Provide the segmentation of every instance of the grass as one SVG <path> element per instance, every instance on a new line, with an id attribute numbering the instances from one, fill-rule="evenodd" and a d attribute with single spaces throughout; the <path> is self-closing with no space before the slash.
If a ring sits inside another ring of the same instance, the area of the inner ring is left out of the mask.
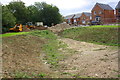
<path id="1" fill-rule="evenodd" d="M 96 26 L 84 27 L 80 27 L 68 29 L 63 31 L 64 32 L 59 33 L 59 35 L 66 38 L 70 38 L 75 40 L 88 42 L 93 43 L 105 45 L 116 46 L 118 46 L 118 26 L 111 26 L 103 25 L 105 26 L 98 25 L 100 26 Z"/>
<path id="2" fill-rule="evenodd" d="M 40 30 L 42 31 L 38 30 L 34 30 L 36 31 L 26 32 L 22 32 L 14 33 L 10 33 L 2 34 L 2 37 L 9 37 L 17 35 L 30 35 L 40 37 L 40 39 L 43 39 L 45 43 L 42 45 L 42 51 L 44 55 L 45 53 L 44 59 L 49 65 L 50 63 L 52 68 L 55 67 L 55 69 L 58 65 L 58 61 L 63 59 L 64 58 L 64 54 L 60 53 L 63 52 L 58 49 L 67 47 L 67 45 L 65 44 L 63 44 L 63 42 L 58 40 L 57 36 L 55 34 L 48 30 Z M 29 73 L 26 74 L 26 73 L 19 72 L 14 75 L 16 79 L 17 78 L 27 78 L 34 77 L 32 75 L 28 75 Z M 39 74 L 34 74 L 38 76 L 36 77 L 46 77 L 46 74 L 41 73 Z"/>
<path id="3" fill-rule="evenodd" d="M 38 74 L 32 73 L 31 75 L 24 72 L 17 72 L 13 75 L 15 79 L 16 78 L 43 78 L 47 76 L 48 75 L 44 73 L 40 73 Z"/>
<path id="4" fill-rule="evenodd" d="M 30 32 L 14 32 L 10 33 L 0 34 L 0 36 L 4 37 L 8 37 L 17 35 L 28 34 Z"/>
<path id="5" fill-rule="evenodd" d="M 43 48 L 43 53 L 47 54 L 46 55 L 44 59 L 45 60 L 47 60 L 47 63 L 52 65 L 54 67 L 58 66 L 58 61 L 64 58 L 64 54 L 61 54 L 61 51 L 57 49 L 66 47 L 66 45 L 62 43 L 62 42 L 57 40 L 57 36 L 53 33 L 51 31 L 45 30 L 43 31 L 34 31 L 29 34 L 31 34 L 35 36 L 41 37 L 45 39 L 46 40 L 46 44 L 43 45 L 42 50 Z"/>
<path id="6" fill-rule="evenodd" d="M 23 72 L 16 72 L 14 76 L 16 78 L 31 78 L 29 75 Z"/>
<path id="7" fill-rule="evenodd" d="M 100 27 L 98 28 L 109 27 L 107 28 L 113 27 L 111 28 L 116 27 L 120 27 L 120 26 L 112 25 L 94 25 L 96 26 L 91 26 L 88 28 L 96 28 Z"/>

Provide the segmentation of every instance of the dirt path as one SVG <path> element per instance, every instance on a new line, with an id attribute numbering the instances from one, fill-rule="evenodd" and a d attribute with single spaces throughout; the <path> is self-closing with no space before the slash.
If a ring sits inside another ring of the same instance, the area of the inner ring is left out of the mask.
<path id="1" fill-rule="evenodd" d="M 65 72 L 64 73 L 73 75 L 74 73 L 74 76 L 81 77 L 95 77 L 104 78 L 117 77 L 118 75 L 118 49 L 114 47 L 107 46 L 94 44 L 90 43 L 82 42 L 66 38 L 61 38 L 58 40 L 62 41 L 67 44 L 69 49 L 72 49 L 78 51 L 78 53 L 71 56 L 64 60 L 59 62 L 59 63 L 61 66 L 61 72 Z"/>

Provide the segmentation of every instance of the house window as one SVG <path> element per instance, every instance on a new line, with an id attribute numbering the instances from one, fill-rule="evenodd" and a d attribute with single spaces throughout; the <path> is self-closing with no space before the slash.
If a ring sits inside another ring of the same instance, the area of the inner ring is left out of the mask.
<path id="1" fill-rule="evenodd" d="M 102 11 L 99 11 L 99 14 L 102 14 Z"/>
<path id="2" fill-rule="evenodd" d="M 92 20 L 92 16 L 90 16 L 90 20 Z"/>
<path id="3" fill-rule="evenodd" d="M 96 11 L 94 11 L 94 15 L 96 15 Z"/>
<path id="4" fill-rule="evenodd" d="M 71 22 L 69 18 L 68 21 L 69 24 Z"/>
<path id="5" fill-rule="evenodd" d="M 87 22 L 83 20 L 82 23 L 85 24 Z"/>
<path id="6" fill-rule="evenodd" d="M 100 17 L 96 17 L 95 20 L 96 21 L 100 21 Z"/>
<path id="7" fill-rule="evenodd" d="M 118 9 L 119 14 L 120 13 L 120 9 Z"/>
<path id="8" fill-rule="evenodd" d="M 83 19 L 86 19 L 84 16 Z"/>

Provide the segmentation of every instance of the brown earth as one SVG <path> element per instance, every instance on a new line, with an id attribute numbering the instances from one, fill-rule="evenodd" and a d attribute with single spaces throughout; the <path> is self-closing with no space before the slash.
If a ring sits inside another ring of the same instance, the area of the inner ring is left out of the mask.
<path id="1" fill-rule="evenodd" d="M 41 48 L 42 46 L 45 42 L 46 41 L 42 39 L 34 36 L 29 35 L 25 36 L 27 35 L 18 35 L 20 36 L 15 36 L 3 38 L 2 50 L 3 52 L 2 56 L 3 62 L 3 66 L 2 64 L 3 69 L 4 77 L 13 77 L 12 74 L 15 74 L 17 72 L 25 72 L 29 74 L 33 73 L 40 74 L 38 73 L 43 72 L 47 74 L 47 73 L 51 73 L 51 70 L 50 70 L 48 65 L 44 64 L 43 60 L 42 59 L 43 55 L 42 54 Z"/>
<path id="2" fill-rule="evenodd" d="M 50 27 L 48 27 L 48 30 L 50 30 L 55 33 L 57 33 L 69 28 L 70 28 L 70 25 L 66 23 L 60 23 L 62 24 L 58 24 L 54 26 Z"/>
<path id="3" fill-rule="evenodd" d="M 44 39 L 35 36 L 29 35 L 19 35 L 17 36 L 7 37 L 3 38 L 2 50 L 3 52 L 2 56 L 3 66 L 2 64 L 3 70 L 3 77 L 14 77 L 13 74 L 15 74 L 17 72 L 25 72 L 30 74 L 34 73 L 38 74 L 42 72 L 49 75 L 49 76 L 46 77 L 51 77 L 58 78 L 58 77 L 62 78 L 69 77 L 67 78 L 78 77 L 95 77 L 104 78 L 117 77 L 118 73 L 118 49 L 115 47 L 100 45 L 90 43 L 82 42 L 66 38 L 61 38 L 57 39 L 67 44 L 68 46 L 66 49 L 70 50 L 67 52 L 66 51 L 63 47 L 63 49 L 59 49 L 65 54 L 71 54 L 71 53 L 73 54 L 66 57 L 66 58 L 61 61 L 59 61 L 59 67 L 58 67 L 55 72 L 52 68 L 51 70 L 50 64 L 45 64 L 45 61 L 43 60 L 44 56 L 44 52 L 42 50 L 42 45 L 46 43 Z M 71 50 L 73 50 L 73 51 L 69 51 Z"/>
<path id="4" fill-rule="evenodd" d="M 68 43 L 68 48 L 71 49 L 78 51 L 78 53 L 71 56 L 64 60 L 59 62 L 59 63 L 61 66 L 61 72 L 65 72 L 69 74 L 75 74 L 74 77 L 90 77 L 107 78 L 114 78 L 118 76 L 118 48 L 116 47 L 107 46 L 94 44 L 90 43 L 82 42 L 66 38 L 62 38 L 58 40 L 65 42 L 67 45 Z"/>

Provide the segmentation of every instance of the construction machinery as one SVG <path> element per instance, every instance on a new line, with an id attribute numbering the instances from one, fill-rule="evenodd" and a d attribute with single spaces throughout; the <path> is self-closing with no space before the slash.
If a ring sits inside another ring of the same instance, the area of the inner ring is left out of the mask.
<path id="1" fill-rule="evenodd" d="M 46 30 L 48 28 L 43 26 L 43 22 L 36 22 L 36 25 L 33 25 L 32 22 L 27 22 L 25 26 L 24 26 L 21 24 L 17 24 L 12 28 L 8 29 L 12 32 L 18 32 L 25 31 L 29 31 L 33 29 L 42 30 Z"/>
<path id="2" fill-rule="evenodd" d="M 31 23 L 33 22 L 27 22 L 26 25 L 27 28 L 30 29 L 35 29 L 35 26 Z"/>
<path id="3" fill-rule="evenodd" d="M 9 29 L 11 31 L 15 32 L 19 32 L 23 31 L 23 27 L 22 24 L 16 24 L 14 27 Z"/>

